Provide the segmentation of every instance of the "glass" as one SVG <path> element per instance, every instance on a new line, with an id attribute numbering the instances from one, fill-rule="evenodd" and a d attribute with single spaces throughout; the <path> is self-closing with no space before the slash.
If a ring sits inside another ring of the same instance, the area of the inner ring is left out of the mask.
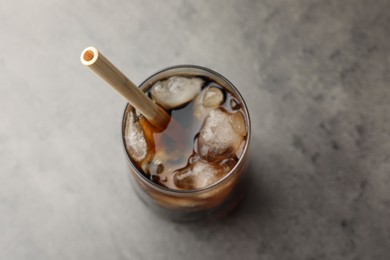
<path id="1" fill-rule="evenodd" d="M 216 219 L 224 216 L 237 206 L 244 194 L 243 179 L 248 163 L 248 148 L 250 143 L 251 131 L 250 120 L 248 110 L 244 101 L 236 88 L 225 78 L 221 75 L 209 69 L 203 67 L 191 65 L 180 65 L 167 68 L 154 74 L 143 82 L 139 87 L 145 92 L 149 90 L 155 82 L 174 76 L 204 76 L 209 78 L 217 83 L 235 96 L 240 101 L 245 118 L 247 131 L 247 135 L 242 154 L 237 163 L 226 176 L 210 186 L 196 190 L 174 190 L 159 185 L 153 182 L 144 175 L 133 163 L 126 148 L 125 138 L 126 114 L 134 108 L 129 104 L 127 105 L 124 112 L 122 123 L 122 137 L 134 188 L 137 194 L 140 198 L 148 207 L 159 215 L 177 221 L 190 221 L 212 219 Z"/>

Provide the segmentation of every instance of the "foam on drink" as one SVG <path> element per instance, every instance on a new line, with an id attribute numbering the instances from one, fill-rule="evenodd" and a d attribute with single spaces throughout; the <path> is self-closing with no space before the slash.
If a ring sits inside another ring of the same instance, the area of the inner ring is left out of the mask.
<path id="1" fill-rule="evenodd" d="M 149 89 L 148 94 L 155 102 L 167 110 L 175 124 L 168 124 L 167 128 L 161 132 L 156 129 L 140 114 L 133 110 L 128 113 L 126 122 L 125 135 L 126 147 L 132 161 L 145 176 L 157 184 L 172 189 L 196 190 L 209 186 L 223 178 L 234 166 L 240 157 L 245 143 L 247 134 L 244 114 L 242 110 L 242 106 L 236 97 L 215 82 L 205 77 L 192 77 L 174 76 L 157 82 Z M 183 133 L 177 133 L 177 123 L 181 126 Z"/>

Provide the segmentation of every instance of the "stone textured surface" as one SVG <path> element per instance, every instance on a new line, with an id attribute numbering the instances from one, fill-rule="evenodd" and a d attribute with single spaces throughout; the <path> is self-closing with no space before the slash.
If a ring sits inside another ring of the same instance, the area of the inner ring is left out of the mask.
<path id="1" fill-rule="evenodd" d="M 0 259 L 275 259 L 332 260 L 389 259 L 390 246 L 390 1 L 340 0 L 189 1 L 102 1 L 0 1 L 0 121 Z M 218 223 L 182 225 L 163 220 L 150 213 L 133 193 L 127 174 L 126 161 L 121 147 L 120 124 L 125 101 L 80 64 L 79 56 L 83 48 L 90 45 L 96 46 L 138 84 L 149 75 L 166 66 L 185 63 L 202 65 L 214 69 L 227 77 L 239 88 L 251 111 L 253 128 L 251 178 L 246 199 L 232 215 Z"/>

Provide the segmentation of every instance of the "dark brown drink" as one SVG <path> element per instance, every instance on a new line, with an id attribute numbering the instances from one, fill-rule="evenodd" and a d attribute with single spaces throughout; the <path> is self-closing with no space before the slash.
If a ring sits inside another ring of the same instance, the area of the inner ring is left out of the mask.
<path id="1" fill-rule="evenodd" d="M 245 104 L 236 89 L 225 78 L 214 72 L 204 68 L 192 66 L 179 66 L 167 69 L 154 75 L 143 83 L 141 87 L 154 101 L 170 113 L 171 120 L 166 129 L 162 131 L 156 129 L 139 113 L 129 106 L 125 112 L 123 124 L 123 134 L 126 151 L 130 161 L 131 171 L 136 181 L 136 189 L 141 198 L 155 210 L 171 218 L 178 220 L 191 220 L 223 214 L 236 205 L 240 196 L 237 185 L 246 163 L 246 156 L 250 134 L 249 117 Z"/>

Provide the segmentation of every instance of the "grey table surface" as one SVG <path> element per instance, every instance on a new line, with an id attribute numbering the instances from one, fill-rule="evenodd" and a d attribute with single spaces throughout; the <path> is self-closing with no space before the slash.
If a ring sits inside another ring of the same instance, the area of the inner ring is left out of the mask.
<path id="1" fill-rule="evenodd" d="M 0 180 L 0 259 L 305 259 L 365 259 L 386 260 L 390 255 L 390 1 L 341 0 L 325 1 L 294 0 L 240 1 L 148 1 L 140 0 L 124 1 L 9 1 L 1 0 L 0 5 Z M 234 213 L 217 223 L 177 224 L 157 217 L 138 200 L 132 188 L 121 143 L 120 128 L 125 101 L 80 64 L 79 56 L 84 47 L 95 45 L 137 84 L 159 69 L 175 64 L 198 64 L 214 69 L 229 78 L 239 89 L 246 101 L 252 116 L 253 137 L 251 147 L 250 182 L 245 199 Z"/>

